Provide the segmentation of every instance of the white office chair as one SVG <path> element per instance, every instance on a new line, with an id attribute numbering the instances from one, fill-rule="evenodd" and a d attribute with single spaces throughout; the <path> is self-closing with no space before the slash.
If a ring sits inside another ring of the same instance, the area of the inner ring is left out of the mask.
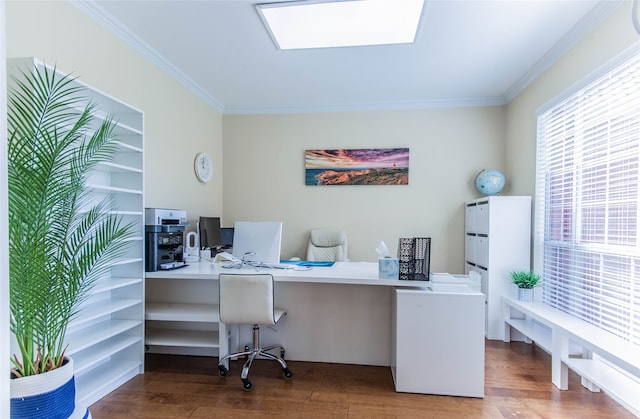
<path id="1" fill-rule="evenodd" d="M 314 229 L 310 231 L 310 236 L 307 248 L 307 255 L 306 259 L 310 261 L 343 261 L 347 260 L 347 235 L 345 230 L 339 229 Z"/>
<path id="2" fill-rule="evenodd" d="M 271 274 L 219 274 L 219 300 L 220 322 L 227 324 L 248 324 L 253 325 L 253 348 L 246 347 L 243 352 L 231 353 L 219 358 L 218 371 L 220 376 L 225 377 L 229 375 L 229 370 L 224 366 L 224 362 L 230 358 L 247 357 L 242 369 L 241 378 L 244 391 L 250 391 L 253 387 L 252 383 L 248 378 L 249 370 L 255 358 L 261 358 L 275 360 L 280 364 L 285 379 L 291 379 L 293 375 L 283 358 L 285 351 L 281 346 L 260 347 L 259 340 L 259 325 L 274 325 L 287 313 L 284 309 L 275 307 L 274 300 L 274 280 Z M 280 356 L 273 355 L 267 351 L 280 348 Z"/>

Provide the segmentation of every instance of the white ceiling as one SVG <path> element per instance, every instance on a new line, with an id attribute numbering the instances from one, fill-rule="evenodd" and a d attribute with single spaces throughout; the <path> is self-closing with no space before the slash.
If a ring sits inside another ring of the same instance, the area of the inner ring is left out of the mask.
<path id="1" fill-rule="evenodd" d="M 125 1 L 103 0 L 87 2 L 75 0 L 75 4 L 155 62 L 222 113 L 303 112 L 345 110 L 498 105 L 507 103 L 558 58 L 619 6 L 621 1 L 575 0 L 426 0 L 421 25 L 415 44 L 283 51 L 276 49 L 254 6 L 259 0 L 181 0 L 131 0 Z"/>

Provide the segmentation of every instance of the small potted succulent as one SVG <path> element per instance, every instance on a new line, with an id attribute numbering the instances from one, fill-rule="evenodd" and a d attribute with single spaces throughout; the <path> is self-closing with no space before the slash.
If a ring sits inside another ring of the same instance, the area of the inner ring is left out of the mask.
<path id="1" fill-rule="evenodd" d="M 533 289 L 541 283 L 541 277 L 537 274 L 532 271 L 513 271 L 509 274 L 513 284 L 515 284 L 518 288 L 518 298 L 520 301 L 531 302 L 533 301 Z"/>

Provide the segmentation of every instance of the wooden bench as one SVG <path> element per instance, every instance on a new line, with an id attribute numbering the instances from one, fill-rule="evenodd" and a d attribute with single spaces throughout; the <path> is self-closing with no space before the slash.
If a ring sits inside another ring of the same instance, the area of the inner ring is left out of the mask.
<path id="1" fill-rule="evenodd" d="M 594 392 L 602 390 L 634 414 L 640 417 L 640 347 L 569 314 L 538 302 L 529 303 L 503 296 L 504 342 L 511 341 L 511 330 L 515 329 L 527 338 L 527 342 L 532 341 L 549 353 L 552 361 L 552 383 L 561 390 L 568 390 L 568 368 L 581 376 L 583 386 Z M 580 350 L 576 354 L 575 348 Z"/>

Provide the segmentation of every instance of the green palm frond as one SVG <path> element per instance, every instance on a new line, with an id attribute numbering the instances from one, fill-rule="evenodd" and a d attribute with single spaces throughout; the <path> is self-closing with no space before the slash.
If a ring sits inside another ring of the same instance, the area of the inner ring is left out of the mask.
<path id="1" fill-rule="evenodd" d="M 112 263 L 125 252 L 133 230 L 131 225 L 123 225 L 120 216 L 110 212 L 111 204 L 109 197 L 98 200 L 85 185 L 87 176 L 99 163 L 109 161 L 115 151 L 112 119 L 96 121 L 94 105 L 81 106 L 85 101 L 83 89 L 71 78 L 45 68 L 24 72 L 9 93 L 8 119 L 9 253 L 11 329 L 18 343 L 21 359 L 12 359 L 18 374 L 23 376 L 46 372 L 49 363 L 59 365 L 64 354 L 66 328 L 87 297 L 90 289 Z"/>

